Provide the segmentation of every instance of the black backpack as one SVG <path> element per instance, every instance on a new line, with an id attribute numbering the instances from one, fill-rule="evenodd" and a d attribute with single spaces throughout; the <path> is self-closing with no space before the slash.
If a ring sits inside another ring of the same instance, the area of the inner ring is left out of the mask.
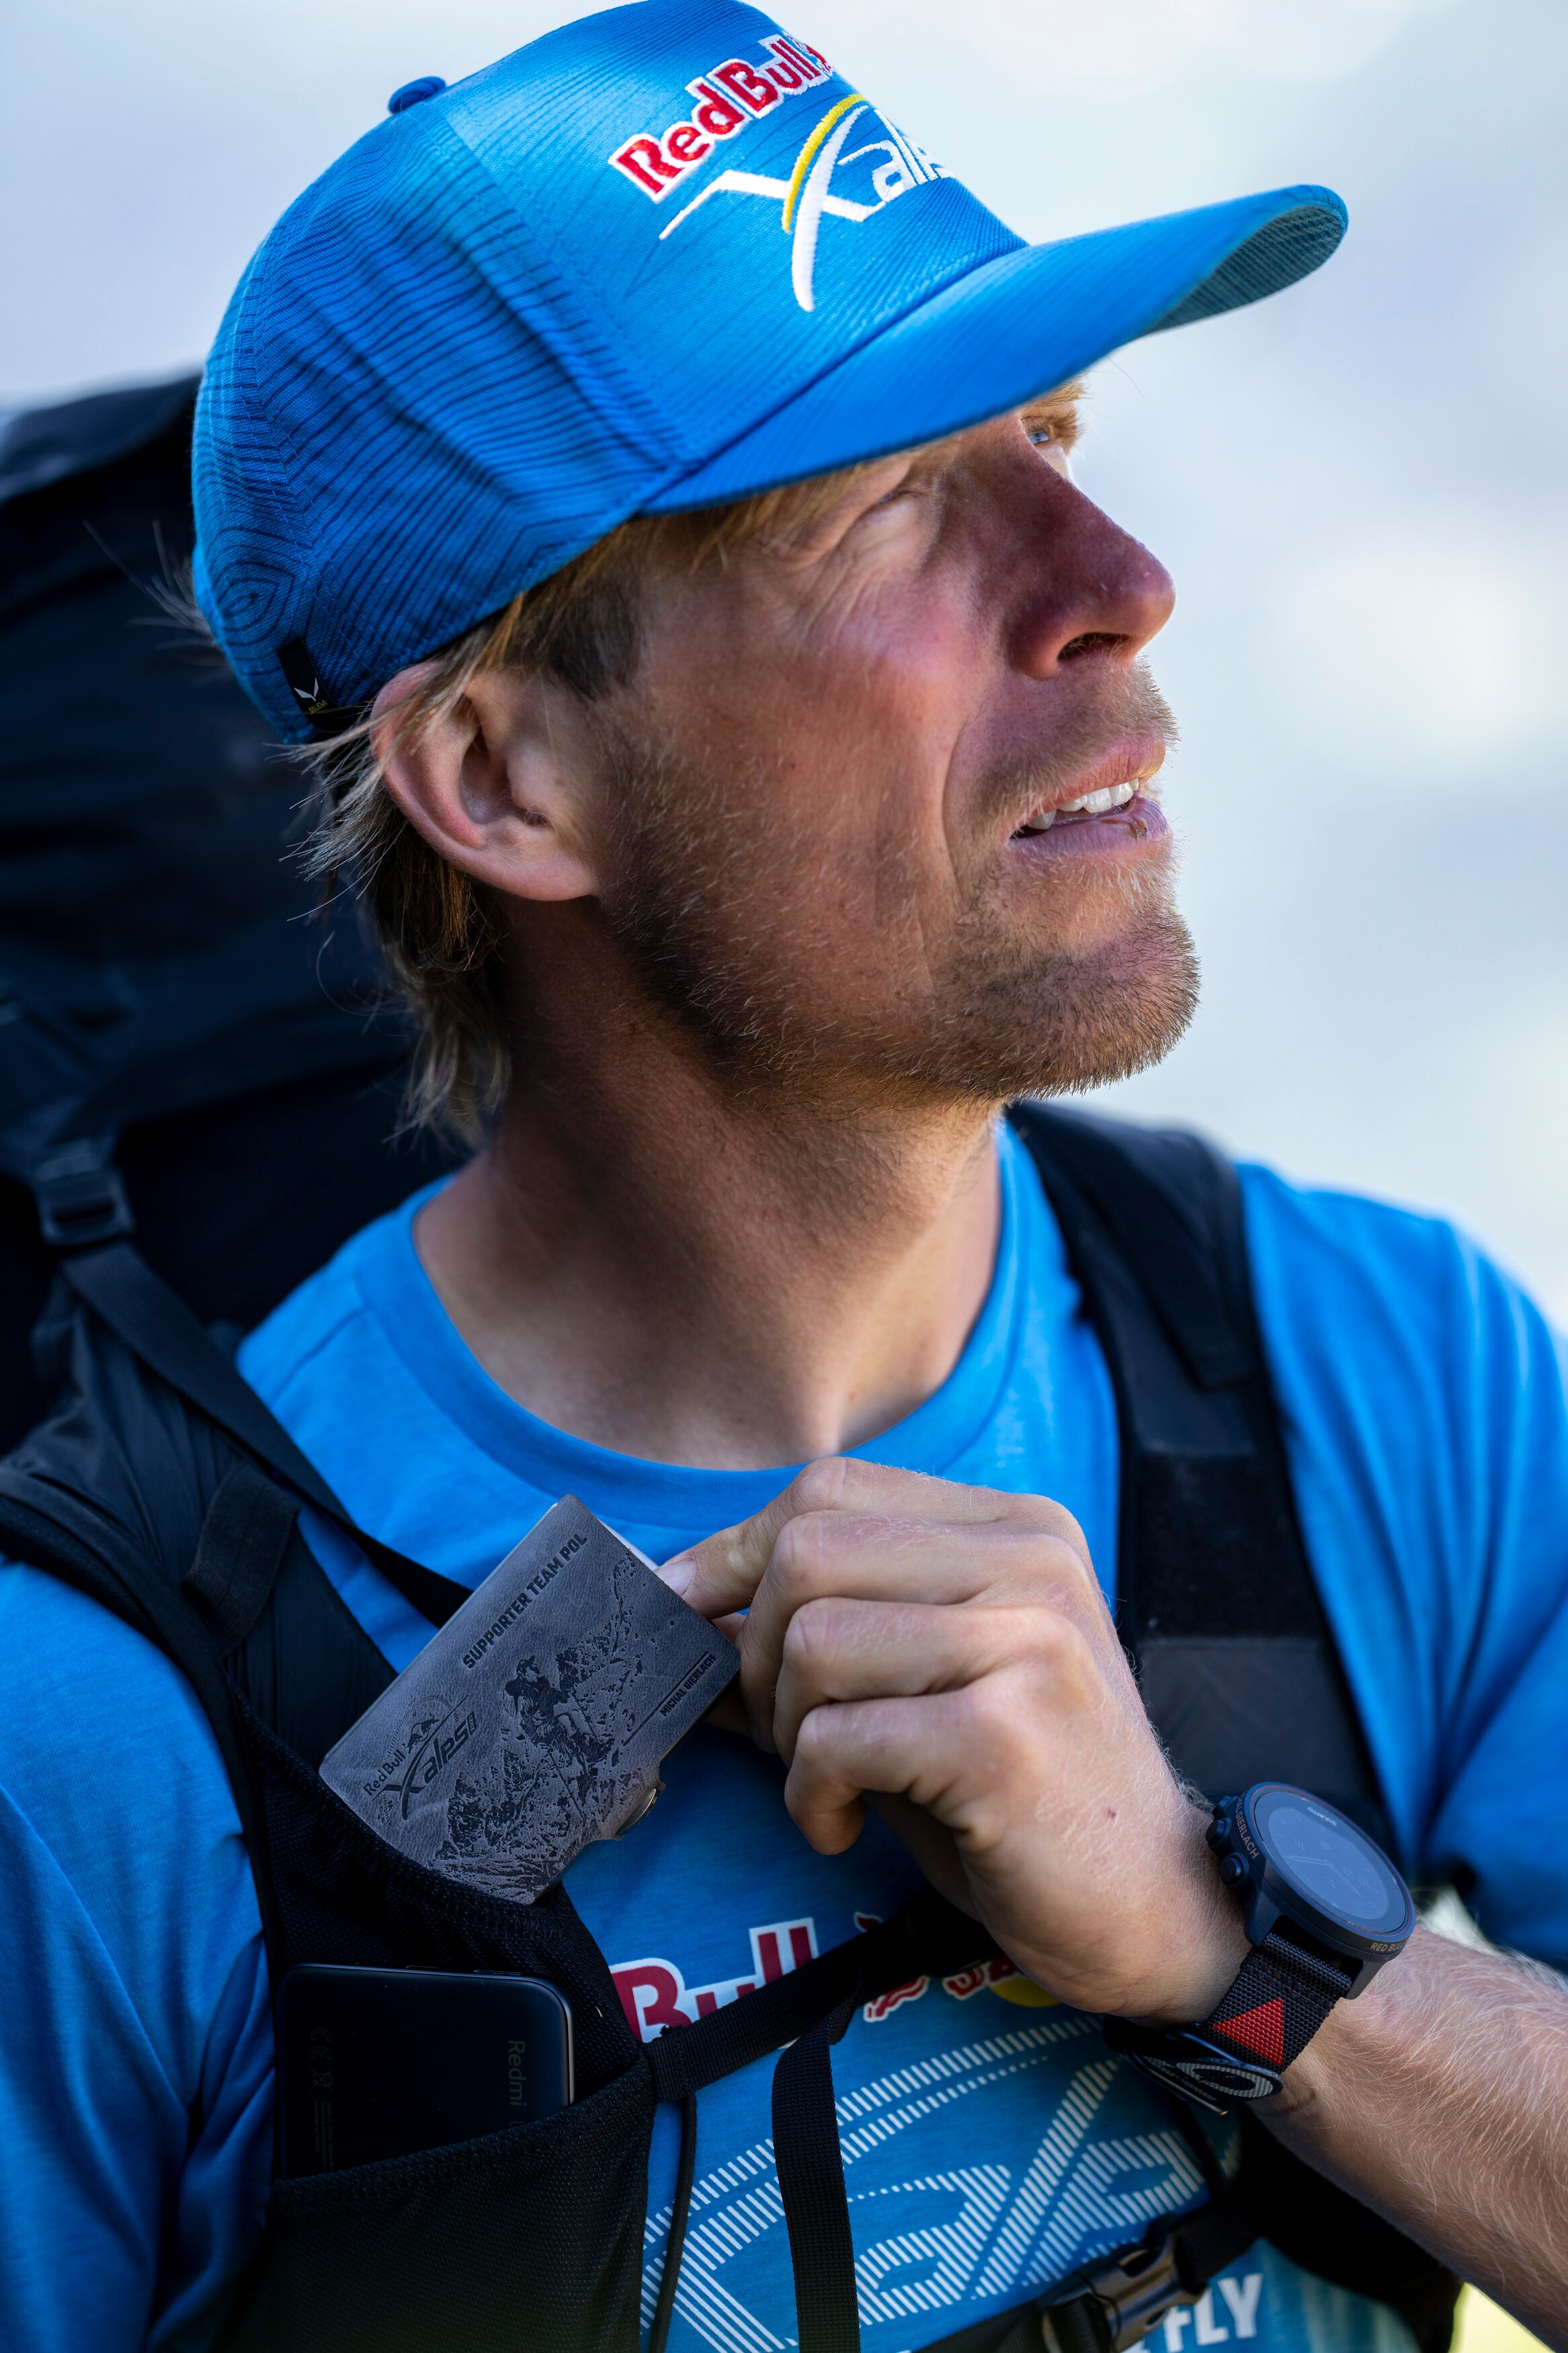
<path id="1" fill-rule="evenodd" d="M 0 1469 L 0 1549 L 58 1576 L 129 1620 L 182 1666 L 214 1726 L 251 1852 L 273 1987 L 300 1960 L 517 1970 L 549 1977 L 569 1995 L 575 2021 L 579 2099 L 557 2116 L 452 2148 L 273 2186 L 266 2236 L 223 2340 L 230 2353 L 425 2353 L 435 2343 L 503 2353 L 637 2353 L 648 2137 L 661 2099 L 682 2110 L 679 2186 L 651 2336 L 659 2353 L 674 2306 L 703 2085 L 774 2050 L 773 2147 L 794 2263 L 801 2353 L 853 2353 L 858 2342 L 852 2247 L 833 2103 L 831 2049 L 858 2004 L 921 1974 L 945 1974 L 977 1958 L 977 1927 L 928 1892 L 882 1926 L 645 2050 L 627 2028 L 605 1962 L 559 1883 L 531 1907 L 480 1896 L 398 1857 L 333 1797 L 313 1767 L 393 1673 L 314 1562 L 296 1526 L 302 1501 L 329 1513 L 432 1623 L 443 1622 L 467 1592 L 352 1527 L 340 1504 L 209 1336 L 122 1240 L 66 1256 L 47 1349 L 62 1388 L 55 1412 Z M 1213 1797 L 1270 1777 L 1311 1786 L 1386 1839 L 1379 1792 L 1301 1542 L 1251 1298 L 1235 1171 L 1198 1140 L 1025 1106 L 1012 1115 L 1039 1166 L 1113 1375 L 1122 1444 L 1118 1620 L 1176 1766 Z M 1402 2312 L 1425 2353 L 1448 2346 L 1458 2284 L 1421 2249 L 1303 2165 L 1244 2114 L 1240 2173 L 1228 2179 L 1180 2102 L 1170 2105 L 1213 2194 L 1194 2215 L 1171 2218 L 1026 2309 L 949 2339 L 945 2353 L 1104 2353 L 1137 2343 L 1173 2301 L 1188 2301 L 1260 2235 L 1306 2268 Z"/>
<path id="2" fill-rule="evenodd" d="M 220 661 L 188 649 L 157 600 L 191 552 L 190 443 L 195 378 L 100 395 L 13 417 L 0 434 L 0 1449 L 16 1443 L 46 1403 L 27 1347 L 60 1248 L 136 1230 L 144 1255 L 204 1320 L 248 1329 L 357 1228 L 450 1162 L 437 1145 L 391 1145 L 410 1033 L 385 998 L 378 963 L 352 921 L 313 921 L 311 893 L 285 855 L 304 783 Z"/>

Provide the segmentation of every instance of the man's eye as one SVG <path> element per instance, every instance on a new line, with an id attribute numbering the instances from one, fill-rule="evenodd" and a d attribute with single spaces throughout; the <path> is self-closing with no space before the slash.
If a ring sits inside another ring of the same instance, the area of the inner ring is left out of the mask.
<path id="1" fill-rule="evenodd" d="M 1047 424 L 1026 428 L 1028 440 L 1036 447 L 1050 445 L 1056 438 L 1054 428 Z"/>
<path id="2" fill-rule="evenodd" d="M 874 500 L 873 508 L 885 506 L 910 493 L 916 487 L 913 476 L 906 472 Z"/>

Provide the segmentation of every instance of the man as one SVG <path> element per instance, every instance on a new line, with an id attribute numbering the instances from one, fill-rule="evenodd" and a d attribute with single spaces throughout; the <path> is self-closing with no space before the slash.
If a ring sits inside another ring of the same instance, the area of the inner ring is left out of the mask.
<path id="1" fill-rule="evenodd" d="M 673 1752 L 660 1804 L 624 1842 L 588 1849 L 534 1926 L 545 1953 L 587 1930 L 669 2089 L 709 2019 L 759 2015 L 783 1974 L 895 1914 L 927 1874 L 995 1950 L 972 1968 L 934 1963 L 842 2008 L 833 2064 L 862 2342 L 870 2349 L 1041 2342 L 1036 2302 L 1168 2217 L 1223 2204 L 1235 2123 L 1207 2129 L 1104 2043 L 1100 2018 L 1169 2031 L 1223 2016 L 1250 1945 L 1205 1837 L 1211 1812 L 1171 1771 L 1117 1639 L 1118 1465 L 1134 1440 L 1034 1158 L 997 1115 L 1011 1098 L 1088 1088 L 1157 1058 L 1190 1017 L 1194 982 L 1156 781 L 1171 723 L 1142 661 L 1172 597 L 1163 570 L 1072 486 L 1073 375 L 1119 342 L 1267 293 L 1324 259 L 1342 226 L 1334 199 L 1302 189 L 1030 252 L 805 47 L 746 8 L 655 0 L 556 33 L 451 92 L 424 82 L 291 212 L 250 269 L 213 355 L 198 436 L 199 595 L 244 682 L 289 733 L 336 731 L 318 856 L 357 875 L 426 1034 L 421 1102 L 484 1133 L 458 1177 L 363 1234 L 245 1344 L 241 1367 L 363 1529 L 470 1588 L 557 1495 L 584 1498 L 740 1644 L 739 1703 Z M 0 2311 L 26 2347 L 205 2346 L 232 2306 L 240 2344 L 403 2343 L 394 2302 L 439 2268 L 450 2343 L 511 2341 L 467 2328 L 460 2298 L 504 2277 L 520 2343 L 548 2343 L 569 2242 L 585 2343 L 627 2344 L 626 2290 L 594 2270 L 602 2239 L 637 2245 L 643 2158 L 615 2120 L 632 2065 L 501 2153 L 479 2143 L 408 2173 L 280 2185 L 268 2216 L 273 2040 L 258 1885 L 321 1905 L 377 1868 L 383 1958 L 421 1958 L 403 1920 L 438 1903 L 342 1834 L 330 1868 L 276 1834 L 246 1846 L 204 1704 L 157 1647 L 53 1577 L 18 1567 L 4 1588 L 12 1651 L 31 1663 L 5 1697 L 7 1915 L 21 1938 L 1 2031 L 9 2127 Z M 1548 1962 L 1568 1954 L 1559 1670 L 1568 1632 L 1568 1415 L 1552 1340 L 1517 1292 L 1441 1227 L 1243 1172 L 1248 1253 L 1310 1559 L 1406 1873 L 1464 1881 L 1485 1927 Z M 1568 2343 L 1568 2000 L 1545 1976 L 1417 1932 L 1363 1992 L 1330 2007 L 1259 2110 L 1268 2133 L 1559 2344 Z M 680 2349 L 848 2343 L 776 2186 L 792 2126 L 763 2059 L 703 2080 L 694 2151 L 667 2098 L 646 2166 L 643 2322 Z M 1342 2286 L 1327 2230 L 1294 2261 L 1263 2237 L 1142 2306 L 1158 2344 L 1373 2348 L 1415 2342 L 1387 2300 Z M 431 1630 L 387 1575 L 321 1511 L 304 1528 L 353 1621 L 401 1670 Z M 295 1766 L 258 1736 L 270 1800 L 321 1806 Z M 581 2052 L 620 2029 L 575 2000 Z M 620 2201 L 576 2227 L 599 2177 Z"/>

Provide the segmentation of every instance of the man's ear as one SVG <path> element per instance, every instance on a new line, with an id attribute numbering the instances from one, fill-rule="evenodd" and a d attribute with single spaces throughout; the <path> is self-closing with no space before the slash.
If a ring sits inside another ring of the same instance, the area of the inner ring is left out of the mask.
<path id="1" fill-rule="evenodd" d="M 435 674 L 435 664 L 421 664 L 402 671 L 381 691 L 373 708 L 373 741 L 382 759 L 384 784 L 405 816 L 442 858 L 498 892 L 529 901 L 564 901 L 595 894 L 600 884 L 589 849 L 587 819 L 597 788 L 590 733 L 566 691 L 536 675 L 501 670 L 480 674 L 452 710 L 428 723 L 412 742 L 398 744 L 397 710 Z"/>

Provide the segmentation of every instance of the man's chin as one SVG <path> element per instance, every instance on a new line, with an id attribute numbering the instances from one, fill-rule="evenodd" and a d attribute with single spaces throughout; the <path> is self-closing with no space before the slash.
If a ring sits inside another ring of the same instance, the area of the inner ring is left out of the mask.
<path id="1" fill-rule="evenodd" d="M 997 1103 L 1017 1097 L 1086 1092 L 1131 1076 L 1163 1060 L 1188 1028 L 1198 998 L 1198 966 L 1191 936 L 1179 915 L 1167 909 L 1130 934 L 1077 953 L 1057 953 L 1004 971 L 990 958 L 963 976 L 947 996 L 948 1010 L 929 1042 L 922 1075 L 942 1091 Z"/>

